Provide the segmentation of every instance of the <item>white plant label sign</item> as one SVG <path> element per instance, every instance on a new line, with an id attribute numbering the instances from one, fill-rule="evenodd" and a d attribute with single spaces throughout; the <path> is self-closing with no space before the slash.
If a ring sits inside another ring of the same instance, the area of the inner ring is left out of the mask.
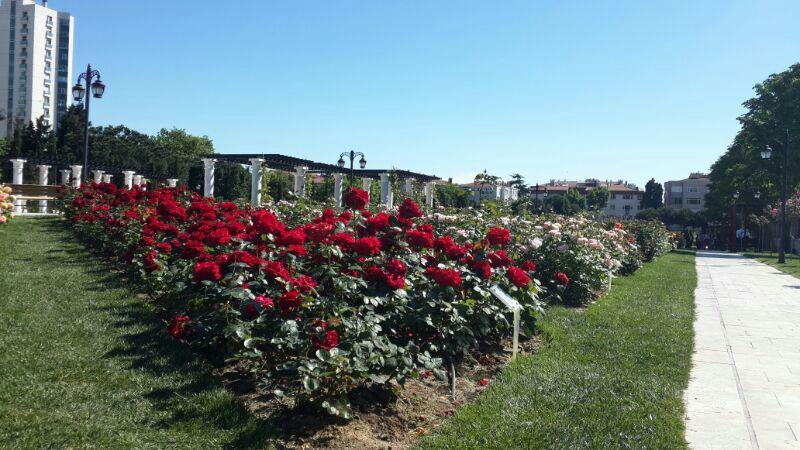
<path id="1" fill-rule="evenodd" d="M 504 291 L 497 285 L 493 285 L 489 290 L 492 294 L 504 304 L 509 310 L 513 312 L 513 328 L 514 326 L 513 335 L 513 343 L 512 360 L 515 360 L 518 350 L 518 342 L 520 318 L 520 313 L 522 306 L 519 302 Z"/>

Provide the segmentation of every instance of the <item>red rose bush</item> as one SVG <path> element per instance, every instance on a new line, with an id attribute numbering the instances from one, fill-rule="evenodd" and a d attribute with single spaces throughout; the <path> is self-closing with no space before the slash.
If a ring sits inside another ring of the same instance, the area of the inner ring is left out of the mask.
<path id="1" fill-rule="evenodd" d="M 497 344 L 510 333 L 510 313 L 488 291 L 497 284 L 524 305 L 523 319 L 529 331 L 540 311 L 538 267 L 505 226 L 495 225 L 470 234 L 456 232 L 424 215 L 418 204 L 406 198 L 396 210 L 373 213 L 365 209 L 369 200 L 366 192 L 351 188 L 344 196 L 349 209 L 337 214 L 334 210 L 312 211 L 293 208 L 258 209 L 203 197 L 182 189 L 120 189 L 110 183 L 91 184 L 65 193 L 66 214 L 78 232 L 90 242 L 129 266 L 148 288 L 167 317 L 166 331 L 180 341 L 204 347 L 253 371 L 271 392 L 319 405 L 331 413 L 349 417 L 347 394 L 355 388 L 371 384 L 400 383 L 430 370 L 443 378 L 442 361 L 458 361 L 468 350 L 477 350 L 480 344 Z"/>

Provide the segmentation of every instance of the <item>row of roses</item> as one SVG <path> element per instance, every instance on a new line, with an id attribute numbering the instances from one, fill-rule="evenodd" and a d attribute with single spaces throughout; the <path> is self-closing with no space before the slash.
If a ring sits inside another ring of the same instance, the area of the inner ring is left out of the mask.
<path id="1" fill-rule="evenodd" d="M 523 304 L 525 329 L 530 331 L 540 310 L 539 298 L 580 304 L 598 296 L 611 273 L 622 273 L 639 248 L 621 225 L 555 217 L 532 222 L 504 217 L 498 221 L 462 214 L 448 220 L 442 213 L 425 216 L 417 204 L 407 199 L 395 210 L 375 212 L 366 211 L 367 193 L 353 188 L 344 195 L 348 210 L 337 212 L 280 203 L 269 210 L 206 199 L 182 189 L 129 190 L 102 183 L 67 192 L 66 211 L 78 231 L 99 247 L 129 263 L 162 307 L 171 315 L 167 329 L 175 338 L 203 346 L 255 372 L 272 392 L 319 404 L 331 413 L 348 416 L 347 393 L 357 386 L 404 381 L 429 370 L 443 377 L 442 362 L 457 362 L 467 350 L 498 343 L 509 332 L 509 313 L 488 293 L 491 286 L 498 285 Z"/>

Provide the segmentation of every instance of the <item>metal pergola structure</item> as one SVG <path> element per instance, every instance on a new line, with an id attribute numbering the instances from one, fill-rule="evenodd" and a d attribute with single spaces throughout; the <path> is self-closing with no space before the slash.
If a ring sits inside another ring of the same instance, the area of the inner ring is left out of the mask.
<path id="1" fill-rule="evenodd" d="M 25 160 L 26 164 L 35 165 L 48 165 L 54 168 L 68 168 L 72 165 L 82 165 L 81 161 L 71 161 L 57 158 L 37 157 L 18 157 Z M 107 173 L 117 174 L 129 169 L 129 167 L 125 166 L 102 164 L 94 164 L 90 163 L 88 169 L 89 172 L 95 170 L 101 170 Z M 137 174 L 141 175 L 149 179 L 155 179 L 160 178 L 150 173 L 141 173 L 137 171 Z M 4 164 L 17 157 L 5 157 L 0 159 L 0 164 Z"/>
<path id="2" fill-rule="evenodd" d="M 251 154 L 214 154 L 209 157 L 219 161 L 226 161 L 249 165 L 251 158 L 259 158 L 264 160 L 264 163 L 268 168 L 290 172 L 293 172 L 297 166 L 307 167 L 309 172 L 313 173 L 326 174 L 341 173 L 345 174 L 349 173 L 349 169 L 342 168 L 334 164 L 321 163 L 305 159 L 278 154 L 249 153 Z M 355 169 L 354 176 L 361 178 L 379 179 L 381 173 L 392 173 L 401 179 L 405 179 L 412 178 L 420 182 L 427 182 L 439 180 L 438 176 L 424 174 L 403 170 L 381 169 Z"/>

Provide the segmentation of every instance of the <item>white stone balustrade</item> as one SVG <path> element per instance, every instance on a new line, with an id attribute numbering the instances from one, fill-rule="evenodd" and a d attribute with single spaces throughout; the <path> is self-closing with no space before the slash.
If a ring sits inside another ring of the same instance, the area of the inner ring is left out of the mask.
<path id="1" fill-rule="evenodd" d="M 299 197 L 305 197 L 305 189 L 306 181 L 305 179 L 308 168 L 304 166 L 295 166 L 294 185 L 294 193 Z"/>
<path id="2" fill-rule="evenodd" d="M 124 181 L 124 185 L 129 189 L 131 189 L 133 185 L 133 179 L 135 172 L 133 171 L 123 171 Z"/>
<path id="3" fill-rule="evenodd" d="M 26 160 L 22 159 L 11 159 L 12 167 L 12 183 L 17 184 L 23 184 L 23 171 Z M 15 214 L 20 214 L 27 202 L 24 200 L 15 199 L 13 202 L 13 210 Z"/>
<path id="4" fill-rule="evenodd" d="M 390 173 L 380 173 L 380 185 L 381 189 L 380 198 L 380 203 L 387 207 L 392 207 L 392 197 L 391 190 Z"/>
<path id="5" fill-rule="evenodd" d="M 334 183 L 334 199 L 336 206 L 341 207 L 343 198 L 343 184 L 344 174 L 340 173 L 333 173 Z"/>
<path id="6" fill-rule="evenodd" d="M 214 197 L 215 166 L 216 160 L 212 158 L 203 158 L 204 174 L 204 178 L 203 195 L 206 197 Z"/>
<path id="7" fill-rule="evenodd" d="M 251 204 L 255 207 L 259 207 L 261 204 L 261 188 L 263 180 L 263 164 L 265 160 L 261 158 L 250 158 L 251 184 Z"/>
<path id="8" fill-rule="evenodd" d="M 38 165 L 38 184 L 44 186 L 48 185 L 48 181 L 49 169 L 52 167 L 48 165 Z M 39 200 L 39 213 L 47 213 L 48 204 L 47 200 Z"/>
<path id="9" fill-rule="evenodd" d="M 72 171 L 72 179 L 73 187 L 77 189 L 81 186 L 82 178 L 83 165 L 71 165 L 70 167 Z"/>

